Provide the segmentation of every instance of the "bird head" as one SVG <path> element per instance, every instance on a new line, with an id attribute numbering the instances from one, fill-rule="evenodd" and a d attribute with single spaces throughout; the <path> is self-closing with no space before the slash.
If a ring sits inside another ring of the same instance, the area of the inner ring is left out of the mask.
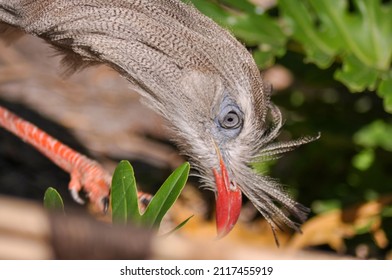
<path id="1" fill-rule="evenodd" d="M 190 71 L 184 75 L 179 83 L 182 92 L 172 104 L 166 106 L 172 109 L 165 114 L 175 135 L 173 138 L 178 144 L 183 152 L 189 157 L 193 167 L 198 170 L 201 179 L 205 187 L 215 192 L 216 204 L 216 221 L 218 237 L 222 237 L 229 233 L 238 220 L 241 208 L 242 194 L 246 195 L 263 215 L 270 224 L 275 236 L 275 228 L 281 228 L 284 224 L 296 230 L 306 217 L 307 209 L 291 199 L 276 181 L 257 173 L 252 167 L 254 163 L 267 159 L 278 157 L 282 153 L 293 149 L 298 146 L 313 140 L 315 138 L 307 137 L 287 142 L 275 142 L 283 122 L 279 109 L 269 101 L 270 87 L 266 86 L 260 76 L 256 79 L 258 71 L 248 77 L 248 82 L 236 85 L 227 81 L 219 75 L 197 71 Z M 294 217 L 296 221 L 291 220 L 290 216 Z"/>

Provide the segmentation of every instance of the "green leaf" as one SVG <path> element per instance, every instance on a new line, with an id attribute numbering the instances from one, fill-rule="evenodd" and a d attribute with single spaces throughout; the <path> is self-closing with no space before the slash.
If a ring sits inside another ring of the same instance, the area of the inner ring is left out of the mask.
<path id="1" fill-rule="evenodd" d="M 375 157 L 374 150 L 371 148 L 366 148 L 368 149 L 363 149 L 361 152 L 354 156 L 353 161 L 352 159 L 353 166 L 362 171 L 367 170 L 373 163 L 375 159 Z"/>
<path id="2" fill-rule="evenodd" d="M 224 10 L 218 5 L 209 1 L 205 0 L 191 0 L 192 4 L 201 12 L 211 18 L 215 20 L 218 24 L 222 24 L 224 20 L 225 20 L 229 17 L 229 13 Z M 190 2 L 187 0 L 181 0 L 184 2 Z"/>
<path id="3" fill-rule="evenodd" d="M 389 206 L 385 206 L 382 210 L 381 215 L 382 217 L 386 217 L 391 218 L 392 216 L 392 205 L 387 205 Z"/>
<path id="4" fill-rule="evenodd" d="M 391 42 L 392 23 L 390 14 L 391 10 L 386 4 L 382 6 L 379 0 L 366 1 L 362 0 L 354 0 L 355 9 L 353 13 L 348 10 L 348 1 L 336 0 L 309 0 L 309 2 L 316 12 L 317 16 L 320 21 L 320 26 L 319 30 L 324 30 L 326 35 L 330 40 L 335 38 L 334 43 L 338 51 L 350 53 L 368 67 L 381 70 L 386 70 L 389 68 L 391 56 Z"/>
<path id="5" fill-rule="evenodd" d="M 243 11 L 251 14 L 252 13 L 256 13 L 257 11 L 256 7 L 251 3 L 247 1 L 229 0 L 221 0 L 220 2 L 231 7 L 231 8 L 235 8 L 241 11 Z"/>
<path id="6" fill-rule="evenodd" d="M 384 105 L 385 111 L 389 112 L 387 113 L 392 113 L 392 71 L 389 71 L 389 73 L 383 77 L 382 81 L 380 83 L 378 89 L 378 95 L 384 99 Z"/>
<path id="7" fill-rule="evenodd" d="M 348 55 L 343 58 L 343 66 L 341 70 L 337 70 L 334 75 L 334 78 L 347 86 L 351 92 L 361 92 L 368 88 L 371 90 L 375 90 L 377 80 L 379 73 L 372 68 L 370 68 L 365 65 L 353 55 Z"/>
<path id="8" fill-rule="evenodd" d="M 149 227 L 159 227 L 160 224 L 163 217 L 175 202 L 185 185 L 189 172 L 189 163 L 185 163 L 175 170 L 169 177 L 151 200 L 143 215 L 139 212 L 138 198 L 135 178 L 133 169 L 128 161 L 121 161 L 117 167 L 113 175 L 111 193 L 112 217 L 114 222 L 125 224 L 131 222 Z M 184 223 L 180 224 L 179 228 L 183 226 L 189 219 L 187 219 Z"/>
<path id="9" fill-rule="evenodd" d="M 290 36 L 302 46 L 306 54 L 306 61 L 314 63 L 321 68 L 329 67 L 332 62 L 342 62 L 342 68 L 336 71 L 334 77 L 343 83 L 353 92 L 360 92 L 366 89 L 376 90 L 379 82 L 381 82 L 379 89 L 380 95 L 385 96 L 385 106 L 390 113 L 392 109 L 392 94 L 384 88 L 390 88 L 389 82 L 384 76 L 391 69 L 392 51 L 392 16 L 392 3 L 383 3 L 379 0 L 353 0 L 354 9 L 349 10 L 348 0 L 279 0 L 279 8 L 283 12 L 286 34 Z"/>
<path id="10" fill-rule="evenodd" d="M 44 198 L 44 206 L 46 209 L 53 210 L 59 210 L 63 212 L 64 212 L 64 206 L 63 201 L 60 195 L 57 191 L 57 190 L 51 187 L 50 187 L 45 191 Z"/>
<path id="11" fill-rule="evenodd" d="M 315 28 L 315 23 L 313 17 L 306 4 L 306 1 L 290 0 L 279 0 L 279 7 L 282 12 L 286 24 L 285 29 L 289 36 L 292 36 L 295 40 L 299 41 L 304 49 L 307 56 L 307 61 L 314 63 L 321 68 L 325 68 L 330 66 L 334 59 L 334 55 L 336 54 L 336 48 L 331 43 L 325 35 L 325 33 Z"/>
<path id="12" fill-rule="evenodd" d="M 257 12 L 257 8 L 249 2 L 228 0 L 224 1 L 228 5 L 238 9 L 240 11 L 235 11 L 224 8 L 218 4 L 207 0 L 193 0 L 191 1 L 195 6 L 196 8 L 219 24 L 233 33 L 236 37 L 249 46 L 254 46 L 263 45 L 263 48 L 267 47 L 269 50 L 270 56 L 282 56 L 285 52 L 285 46 L 287 38 L 280 27 L 277 20 L 265 14 L 261 14 Z"/>
<path id="13" fill-rule="evenodd" d="M 242 15 L 233 15 L 227 19 L 226 23 L 229 28 L 234 34 L 237 37 L 249 46 L 253 46 L 262 44 L 264 45 L 268 45 L 271 53 L 275 53 L 281 55 L 285 53 L 286 36 L 285 35 L 275 20 L 271 18 L 266 14 L 258 15 L 240 14 Z"/>
<path id="14" fill-rule="evenodd" d="M 173 233 L 183 227 L 194 215 L 192 215 L 190 216 L 178 225 L 173 229 L 167 233 L 164 234 L 160 237 L 165 237 Z"/>
<path id="15" fill-rule="evenodd" d="M 265 51 L 257 50 L 252 53 L 254 59 L 256 63 L 259 68 L 263 68 L 270 67 L 275 61 L 275 55 L 269 51 Z"/>
<path id="16" fill-rule="evenodd" d="M 141 215 L 139 211 L 137 190 L 135 178 L 133 169 L 131 165 L 128 161 L 121 161 L 118 165 L 114 172 L 112 180 L 111 193 L 112 217 L 113 221 L 118 223 L 125 224 L 131 221 L 135 223 L 139 223 Z"/>
<path id="17" fill-rule="evenodd" d="M 380 70 L 386 70 L 390 68 L 390 64 L 392 57 L 392 47 L 391 49 L 392 41 L 392 16 L 391 18 L 392 8 L 391 3 L 388 5 L 382 5 L 380 0 L 367 1 L 361 0 L 356 0 L 355 3 L 360 15 L 361 15 L 359 22 L 360 25 L 356 34 L 356 43 L 361 45 L 371 62 L 370 66 Z M 363 36 L 365 32 L 366 36 Z"/>
<path id="18" fill-rule="evenodd" d="M 190 168 L 189 163 L 186 162 L 179 167 L 171 174 L 158 191 L 152 199 L 147 207 L 145 212 L 142 217 L 142 223 L 147 226 L 159 227 L 160 224 L 163 217 L 166 213 L 171 207 L 177 199 L 181 192 L 184 187 L 188 177 Z"/>
<path id="19" fill-rule="evenodd" d="M 364 234 L 370 232 L 375 223 L 377 223 L 377 217 L 372 217 L 374 218 L 369 218 L 367 222 L 363 225 L 361 224 L 360 226 L 356 226 L 354 230 L 355 230 L 356 234 L 359 235 Z"/>
<path id="20" fill-rule="evenodd" d="M 251 164 L 253 170 L 262 175 L 270 174 L 269 173 L 271 169 L 271 168 L 275 163 L 276 162 L 274 157 L 263 156 L 258 158 Z"/>
<path id="21" fill-rule="evenodd" d="M 383 120 L 377 120 L 364 127 L 356 133 L 354 134 L 353 139 L 356 144 L 368 148 L 375 148 L 380 147 L 387 151 L 392 152 L 392 124 L 388 123 Z"/>
<path id="22" fill-rule="evenodd" d="M 313 202 L 311 207 L 313 212 L 317 214 L 325 213 L 333 210 L 340 209 L 342 208 L 341 201 L 340 201 L 336 199 L 331 199 L 329 200 L 317 200 Z"/>

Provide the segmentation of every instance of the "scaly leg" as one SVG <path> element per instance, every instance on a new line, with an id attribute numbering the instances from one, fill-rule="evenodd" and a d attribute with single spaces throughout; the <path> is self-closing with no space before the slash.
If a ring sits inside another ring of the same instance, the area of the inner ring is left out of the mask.
<path id="1" fill-rule="evenodd" d="M 99 209 L 104 212 L 108 211 L 109 201 L 109 197 L 111 181 L 111 175 L 97 162 L 88 158 L 55 139 L 34 125 L 22 119 L 9 111 L 0 105 L 0 125 L 26 142 L 33 146 L 57 165 L 70 174 L 70 178 L 69 189 L 74 200 L 82 204 L 84 203 L 83 199 L 79 196 L 79 192 L 83 189 L 86 193 L 90 201 Z M 151 197 L 149 194 L 139 192 L 138 195 L 140 201 L 146 206 Z"/>

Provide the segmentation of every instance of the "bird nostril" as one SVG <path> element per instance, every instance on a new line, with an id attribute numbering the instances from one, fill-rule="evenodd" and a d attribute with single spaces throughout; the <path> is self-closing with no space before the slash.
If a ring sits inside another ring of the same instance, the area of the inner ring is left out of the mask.
<path id="1" fill-rule="evenodd" d="M 235 182 L 231 181 L 230 180 L 230 184 L 229 189 L 232 191 L 236 191 L 237 189 L 237 184 Z"/>

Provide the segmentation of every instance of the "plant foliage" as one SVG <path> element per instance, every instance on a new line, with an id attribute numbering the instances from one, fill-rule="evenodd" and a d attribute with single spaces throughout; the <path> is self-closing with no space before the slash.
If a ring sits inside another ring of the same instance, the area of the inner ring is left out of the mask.
<path id="1" fill-rule="evenodd" d="M 128 161 L 121 161 L 117 167 L 113 175 L 111 192 L 112 214 L 113 221 L 119 223 L 126 224 L 131 222 L 137 224 L 150 228 L 158 228 L 164 216 L 176 201 L 181 192 L 184 187 L 188 177 L 190 168 L 189 163 L 184 163 L 173 172 L 166 180 L 161 187 L 153 197 L 143 213 L 141 213 L 138 201 L 136 182 L 133 169 Z M 181 227 L 190 219 L 188 219 L 177 228 Z"/>
<path id="2" fill-rule="evenodd" d="M 57 191 L 57 190 L 51 187 L 50 187 L 45 191 L 44 198 L 44 207 L 49 210 L 53 210 L 60 211 L 64 212 L 64 206 L 63 201 L 60 195 Z"/>

